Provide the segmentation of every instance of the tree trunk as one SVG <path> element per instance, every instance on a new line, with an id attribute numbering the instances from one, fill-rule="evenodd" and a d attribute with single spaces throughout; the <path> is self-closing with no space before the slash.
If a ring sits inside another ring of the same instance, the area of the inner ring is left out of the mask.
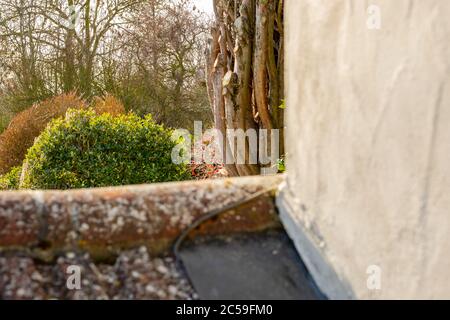
<path id="1" fill-rule="evenodd" d="M 259 174 L 263 166 L 252 161 L 251 147 L 262 148 L 256 145 L 249 135 L 245 137 L 245 150 L 239 149 L 233 135 L 227 136 L 227 130 L 241 130 L 246 133 L 251 128 L 258 133 L 263 129 L 271 130 L 278 129 L 282 138 L 282 130 L 284 126 L 282 103 L 284 96 L 283 69 L 284 65 L 283 54 L 283 0 L 214 0 L 215 20 L 207 54 L 207 80 L 209 97 L 215 117 L 215 127 L 225 136 L 223 149 L 226 154 L 225 159 L 234 159 L 234 164 L 227 163 L 227 168 L 231 175 L 252 175 Z M 283 152 L 283 138 L 278 142 L 279 146 L 272 145 L 269 134 L 267 152 L 278 149 Z M 237 152 L 231 153 L 236 148 Z M 284 155 L 279 154 L 279 159 Z"/>
<path id="2" fill-rule="evenodd" d="M 71 19 L 70 23 L 72 28 L 68 30 L 65 40 L 65 45 L 63 53 L 64 56 L 63 71 L 62 79 L 64 92 L 72 92 L 75 88 L 76 75 L 75 60 L 75 49 L 74 45 L 75 37 L 75 28 L 76 20 L 75 13 L 74 0 L 68 0 L 68 5 L 70 9 L 70 14 L 69 16 Z"/>

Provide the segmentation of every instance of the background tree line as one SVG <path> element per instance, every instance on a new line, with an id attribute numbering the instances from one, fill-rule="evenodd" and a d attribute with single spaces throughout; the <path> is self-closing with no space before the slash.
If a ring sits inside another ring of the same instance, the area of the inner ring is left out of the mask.
<path id="1" fill-rule="evenodd" d="M 203 14 L 196 10 L 190 0 L 169 1 L 163 0 L 0 0 L 0 132 L 8 123 L 13 115 L 29 107 L 35 103 L 60 94 L 75 91 L 84 99 L 89 100 L 96 96 L 113 95 L 123 102 L 126 108 L 141 115 L 152 113 L 156 121 L 170 126 L 191 128 L 194 120 L 201 120 L 209 124 L 212 120 L 204 78 L 204 49 L 206 45 L 208 21 Z"/>

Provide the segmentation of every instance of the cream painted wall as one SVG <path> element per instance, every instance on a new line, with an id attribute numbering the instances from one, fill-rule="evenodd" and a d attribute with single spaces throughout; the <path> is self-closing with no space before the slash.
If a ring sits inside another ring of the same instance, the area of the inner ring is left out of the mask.
<path id="1" fill-rule="evenodd" d="M 450 298 L 450 1 L 446 0 L 287 0 L 287 116 L 288 180 L 278 200 L 285 223 L 322 290 L 332 298 Z M 368 290 L 366 269 L 372 265 L 381 267 L 381 290 Z M 370 4 L 378 5 L 381 15 L 381 30 L 367 29 L 368 8 Z"/>

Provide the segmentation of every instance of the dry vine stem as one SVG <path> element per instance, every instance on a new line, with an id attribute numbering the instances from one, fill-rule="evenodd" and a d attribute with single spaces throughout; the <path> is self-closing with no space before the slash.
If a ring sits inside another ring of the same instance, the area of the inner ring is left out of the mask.
<path id="1" fill-rule="evenodd" d="M 283 141 L 283 110 L 280 106 L 284 98 L 283 53 L 284 32 L 283 27 L 283 0 L 214 0 L 215 20 L 211 30 L 211 36 L 207 56 L 207 82 L 210 101 L 215 117 L 215 126 L 225 138 L 227 129 L 246 131 L 250 129 L 280 129 L 280 154 L 284 154 Z M 245 164 L 237 164 L 237 152 L 234 156 L 235 164 L 227 164 L 227 168 L 231 175 L 250 175 L 259 174 L 261 169 L 259 165 L 251 164 L 249 160 L 249 141 L 246 137 Z M 225 139 L 229 145 L 237 143 L 231 139 Z M 225 144 L 222 150 L 226 153 L 227 148 Z"/>

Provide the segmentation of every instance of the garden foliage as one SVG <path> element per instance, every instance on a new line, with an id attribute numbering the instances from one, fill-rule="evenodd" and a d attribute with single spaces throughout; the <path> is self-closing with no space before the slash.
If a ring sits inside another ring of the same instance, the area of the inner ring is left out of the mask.
<path id="1" fill-rule="evenodd" d="M 174 164 L 171 158 L 171 154 L 176 142 L 172 141 L 171 136 L 172 132 L 155 123 L 150 116 L 141 118 L 133 114 L 116 116 L 106 113 L 98 116 L 93 110 L 73 110 L 68 111 L 65 118 L 53 120 L 28 151 L 24 165 L 23 181 L 19 187 L 30 189 L 64 189 L 98 187 L 185 180 L 190 179 L 190 174 L 187 166 Z"/>

